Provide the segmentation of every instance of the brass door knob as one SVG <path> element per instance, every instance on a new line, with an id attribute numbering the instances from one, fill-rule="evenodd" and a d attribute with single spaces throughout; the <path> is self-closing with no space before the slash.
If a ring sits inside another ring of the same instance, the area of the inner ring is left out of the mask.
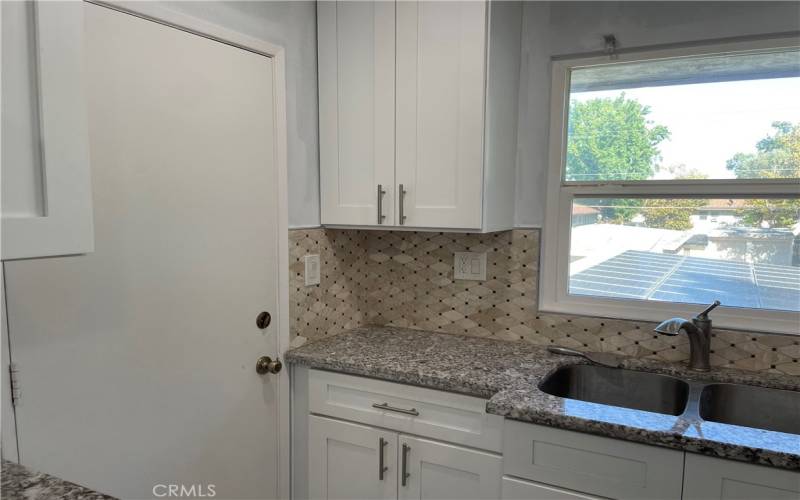
<path id="1" fill-rule="evenodd" d="M 257 360 L 256 369 L 257 373 L 262 374 L 268 374 L 266 373 L 276 374 L 280 372 L 282 368 L 282 362 L 278 359 L 273 360 L 267 356 L 262 356 Z"/>

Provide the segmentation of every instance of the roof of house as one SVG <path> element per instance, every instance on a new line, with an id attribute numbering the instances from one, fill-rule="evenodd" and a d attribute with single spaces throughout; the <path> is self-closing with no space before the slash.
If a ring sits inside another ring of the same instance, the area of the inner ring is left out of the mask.
<path id="1" fill-rule="evenodd" d="M 711 199 L 707 200 L 707 204 L 701 207 L 700 206 L 700 210 L 736 210 L 742 208 L 746 205 L 748 200 L 742 199 Z"/>
<path id="2" fill-rule="evenodd" d="M 570 294 L 702 304 L 720 300 L 725 306 L 800 311 L 800 267 L 750 263 L 641 251 L 627 251 L 585 269 L 570 276 L 569 289 Z"/>
<path id="3" fill-rule="evenodd" d="M 599 213 L 599 210 L 595 208 L 583 205 L 578 204 L 574 204 L 572 208 L 572 216 L 579 215 L 590 215 Z"/>

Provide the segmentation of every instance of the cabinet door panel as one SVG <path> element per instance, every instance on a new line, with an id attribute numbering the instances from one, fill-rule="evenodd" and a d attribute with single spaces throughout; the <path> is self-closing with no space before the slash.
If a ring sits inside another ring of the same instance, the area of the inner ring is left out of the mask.
<path id="1" fill-rule="evenodd" d="M 320 131 L 320 160 L 322 219 L 323 224 L 378 225 L 378 184 L 387 192 L 382 197 L 383 224 L 393 224 L 394 155 L 395 15 L 393 2 L 338 1 L 318 3 L 318 35 Z"/>
<path id="2" fill-rule="evenodd" d="M 3 260 L 87 253 L 94 251 L 94 238 L 87 113 L 84 85 L 84 19 L 83 2 L 2 2 L 2 47 L 3 69 L 2 80 L 2 198 L 2 256 Z"/>
<path id="3" fill-rule="evenodd" d="M 722 500 L 780 499 L 793 500 L 800 498 L 800 472 L 783 470 L 757 465 L 686 453 L 683 500 L 700 500 L 712 498 Z"/>
<path id="4" fill-rule="evenodd" d="M 397 136 L 396 171 L 397 183 L 403 185 L 406 191 L 403 202 L 404 225 L 422 227 L 481 228 L 482 195 L 485 65 L 486 4 L 482 2 L 408 2 L 397 2 Z"/>
<path id="5" fill-rule="evenodd" d="M 397 434 L 370 427 L 319 417 L 311 415 L 309 419 L 309 495 L 311 499 L 340 499 L 344 500 L 361 499 L 396 499 L 398 473 L 396 465 L 397 447 Z M 379 476 L 380 455 L 383 451 L 383 463 L 386 468 L 382 480 Z M 385 443 L 382 451 L 380 444 L 381 438 Z"/>
<path id="6" fill-rule="evenodd" d="M 497 455 L 443 443 L 402 435 L 399 440 L 397 462 L 400 466 L 398 495 L 399 499 L 434 500 L 497 499 L 500 495 L 500 481 L 502 473 L 502 458 Z M 403 444 L 408 447 L 405 472 L 409 474 L 406 480 L 406 484 L 402 486 L 403 462 Z"/>

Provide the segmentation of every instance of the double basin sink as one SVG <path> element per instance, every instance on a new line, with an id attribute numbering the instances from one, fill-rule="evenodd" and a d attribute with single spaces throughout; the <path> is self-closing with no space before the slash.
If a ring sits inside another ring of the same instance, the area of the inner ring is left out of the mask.
<path id="1" fill-rule="evenodd" d="M 706 421 L 722 423 L 793 434 L 800 434 L 800 392 L 729 383 L 710 383 L 687 381 L 671 376 L 639 371 L 583 364 L 560 367 L 545 378 L 539 388 L 544 392 L 554 396 L 620 407 L 672 415 L 698 416 Z"/>

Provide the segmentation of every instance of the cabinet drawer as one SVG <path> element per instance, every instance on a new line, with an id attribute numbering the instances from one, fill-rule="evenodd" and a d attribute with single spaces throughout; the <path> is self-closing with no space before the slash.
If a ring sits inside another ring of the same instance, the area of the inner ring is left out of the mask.
<path id="1" fill-rule="evenodd" d="M 309 408 L 311 412 L 433 438 L 497 452 L 502 450 L 503 417 L 490 415 L 485 412 L 486 401 L 479 398 L 372 379 L 311 369 L 309 373 Z"/>
<path id="2" fill-rule="evenodd" d="M 551 486 L 508 477 L 502 477 L 502 500 L 600 500 L 599 497 L 591 496 L 580 493 Z"/>
<path id="3" fill-rule="evenodd" d="M 760 499 L 781 500 L 797 500 L 800 496 L 800 472 L 780 469 L 759 465 L 687 453 L 685 464 L 685 481 L 683 499 L 688 500 L 700 500 L 712 498 L 723 500 Z"/>
<path id="4" fill-rule="evenodd" d="M 504 458 L 504 473 L 593 495 L 621 499 L 680 498 L 683 475 L 683 452 L 644 445 L 581 433 L 508 420 L 505 424 L 503 452 Z"/>

